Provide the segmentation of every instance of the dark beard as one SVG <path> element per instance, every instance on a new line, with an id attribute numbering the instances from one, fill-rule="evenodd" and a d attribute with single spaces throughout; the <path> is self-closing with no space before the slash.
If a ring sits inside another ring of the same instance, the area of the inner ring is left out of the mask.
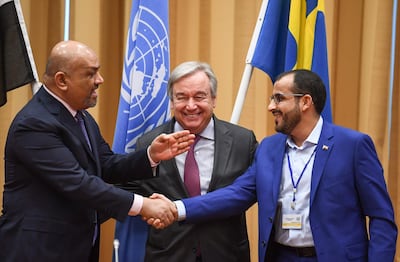
<path id="1" fill-rule="evenodd" d="M 290 135 L 290 134 L 300 121 L 301 119 L 301 115 L 299 106 L 296 103 L 296 107 L 292 110 L 288 112 L 284 115 L 282 115 L 282 122 L 280 126 L 279 125 L 275 125 L 275 130 L 278 132 L 288 135 Z"/>

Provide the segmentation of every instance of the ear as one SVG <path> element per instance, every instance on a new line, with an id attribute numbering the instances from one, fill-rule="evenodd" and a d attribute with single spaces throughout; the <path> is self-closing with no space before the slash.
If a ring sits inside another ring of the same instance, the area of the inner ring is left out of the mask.
<path id="1" fill-rule="evenodd" d="M 54 76 L 54 80 L 56 85 L 59 89 L 64 91 L 67 90 L 68 87 L 66 81 L 66 74 L 64 72 L 58 71 Z"/>
<path id="2" fill-rule="evenodd" d="M 313 106 L 313 102 L 312 97 L 308 94 L 305 95 L 301 98 L 300 105 L 303 111 L 308 109 L 312 107 Z"/>
<path id="3" fill-rule="evenodd" d="M 212 98 L 212 103 L 214 110 L 216 107 L 217 97 L 213 97 L 215 98 Z"/>

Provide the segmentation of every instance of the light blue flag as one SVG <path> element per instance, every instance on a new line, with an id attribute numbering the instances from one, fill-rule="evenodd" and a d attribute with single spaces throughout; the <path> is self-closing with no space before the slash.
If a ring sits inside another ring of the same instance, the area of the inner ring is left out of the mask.
<path id="1" fill-rule="evenodd" d="M 324 0 L 269 0 L 262 26 L 251 62 L 252 65 L 264 71 L 271 77 L 272 81 L 282 72 L 294 69 L 308 69 L 319 75 L 325 84 L 327 95 L 326 103 L 322 115 L 326 121 L 332 122 L 332 117 L 330 97 L 329 72 L 328 65 L 324 5 Z"/>
<path id="2" fill-rule="evenodd" d="M 118 113 L 113 145 L 114 153 L 128 153 L 134 151 L 137 139 L 146 132 L 165 122 L 170 119 L 169 100 L 167 93 L 167 83 L 169 76 L 169 38 L 168 15 L 168 1 L 140 0 L 133 0 L 127 39 L 122 79 L 121 90 Z M 128 217 L 123 223 L 117 222 L 115 232 L 115 238 L 119 240 L 118 256 L 120 261 L 128 262 L 138 262 L 144 260 L 144 253 L 147 236 L 147 224 L 138 217 Z"/>

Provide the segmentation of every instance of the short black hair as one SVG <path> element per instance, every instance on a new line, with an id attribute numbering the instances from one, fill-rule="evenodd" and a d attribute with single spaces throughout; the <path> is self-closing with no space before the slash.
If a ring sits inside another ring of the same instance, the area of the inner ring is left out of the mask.
<path id="1" fill-rule="evenodd" d="M 320 115 L 325 105 L 326 99 L 326 89 L 324 84 L 321 78 L 315 73 L 309 70 L 305 69 L 296 69 L 290 71 L 284 72 L 277 76 L 275 82 L 285 76 L 290 74 L 294 74 L 294 83 L 292 92 L 294 93 L 309 94 L 312 98 L 316 112 Z"/>

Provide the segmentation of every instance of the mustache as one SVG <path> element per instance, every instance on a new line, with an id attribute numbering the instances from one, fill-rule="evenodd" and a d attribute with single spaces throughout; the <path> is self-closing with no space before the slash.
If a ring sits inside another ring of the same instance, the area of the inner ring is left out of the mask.
<path id="1" fill-rule="evenodd" d="M 283 113 L 279 110 L 277 109 L 275 109 L 270 112 L 274 115 L 278 114 L 282 114 Z"/>

